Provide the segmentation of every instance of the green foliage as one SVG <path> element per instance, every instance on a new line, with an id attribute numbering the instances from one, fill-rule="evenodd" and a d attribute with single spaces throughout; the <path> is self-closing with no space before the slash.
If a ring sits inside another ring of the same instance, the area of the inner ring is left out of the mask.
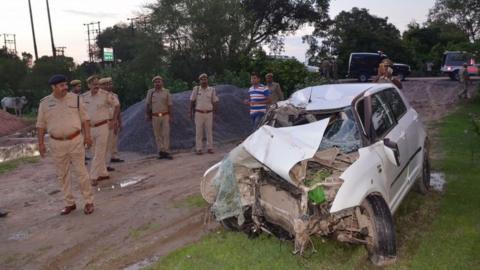
<path id="1" fill-rule="evenodd" d="M 442 59 L 444 51 L 449 50 L 461 50 L 472 51 L 466 34 L 454 24 L 450 23 L 435 22 L 422 26 L 416 23 L 412 23 L 408 25 L 408 29 L 403 34 L 403 41 L 410 51 L 412 58 L 412 62 L 414 69 L 425 71 L 425 63 L 430 61 L 434 63 L 434 69 L 439 70 L 442 63 Z"/>
<path id="2" fill-rule="evenodd" d="M 16 89 L 17 91 L 23 78 L 27 75 L 27 67 L 26 63 L 19 59 L 18 56 L 8 53 L 4 49 L 0 49 L 0 96 L 17 95 Z"/>
<path id="3" fill-rule="evenodd" d="M 436 0 L 434 6 L 429 13 L 429 21 L 436 22 L 445 22 L 452 23 L 458 26 L 462 31 L 468 35 L 470 41 L 480 41 L 480 2 L 477 0 Z"/>
<path id="4" fill-rule="evenodd" d="M 316 28 L 311 36 L 304 37 L 304 40 L 311 46 L 306 55 L 314 62 L 319 63 L 320 59 L 330 54 L 334 55 L 338 55 L 338 69 L 340 74 L 346 74 L 349 56 L 351 52 L 373 52 L 382 51 L 388 55 L 392 60 L 409 64 L 408 63 L 411 58 L 408 51 L 402 42 L 399 30 L 392 24 L 388 22 L 388 18 L 381 18 L 370 14 L 367 9 L 360 9 L 355 7 L 350 11 L 343 11 L 339 13 L 331 23 L 331 26 L 326 30 Z M 324 39 L 319 45 L 318 38 Z"/>
<path id="5" fill-rule="evenodd" d="M 8 172 L 13 171 L 19 167 L 20 166 L 27 164 L 34 164 L 39 162 L 41 158 L 37 157 L 23 157 L 25 158 L 20 158 L 0 163 L 0 174 L 3 174 Z"/>

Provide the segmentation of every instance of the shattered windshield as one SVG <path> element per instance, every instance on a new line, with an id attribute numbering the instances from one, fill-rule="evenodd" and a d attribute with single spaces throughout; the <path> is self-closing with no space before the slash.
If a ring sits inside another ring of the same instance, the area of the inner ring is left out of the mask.
<path id="1" fill-rule="evenodd" d="M 268 113 L 266 119 L 266 124 L 275 127 L 285 127 L 302 125 L 312 123 L 329 117 L 330 120 L 318 150 L 323 150 L 334 147 L 338 147 L 342 153 L 349 153 L 358 150 L 361 146 L 361 138 L 359 130 L 352 111 L 351 107 L 347 107 L 338 111 L 318 112 L 307 111 L 291 106 L 284 106 Z"/>
<path id="2" fill-rule="evenodd" d="M 338 147 L 342 152 L 347 153 L 353 152 L 358 150 L 361 146 L 361 140 L 360 133 L 353 114 L 351 107 L 346 109 L 335 113 L 330 117 L 330 121 L 326 130 L 323 138 L 319 147 L 319 150 L 323 150 L 334 147 Z"/>

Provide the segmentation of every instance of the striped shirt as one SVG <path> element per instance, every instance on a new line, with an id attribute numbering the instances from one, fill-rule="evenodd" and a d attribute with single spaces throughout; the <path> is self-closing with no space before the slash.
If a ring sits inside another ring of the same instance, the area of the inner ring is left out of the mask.
<path id="1" fill-rule="evenodd" d="M 258 114 L 260 113 L 262 114 L 266 113 L 267 108 L 267 104 L 266 103 L 270 94 L 270 90 L 264 86 L 260 84 L 255 88 L 254 86 L 250 87 L 249 91 L 250 101 L 250 115 Z"/>

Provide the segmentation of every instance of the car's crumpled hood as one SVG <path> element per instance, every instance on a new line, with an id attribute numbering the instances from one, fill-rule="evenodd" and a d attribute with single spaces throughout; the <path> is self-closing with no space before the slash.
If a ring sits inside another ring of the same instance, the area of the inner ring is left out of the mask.
<path id="1" fill-rule="evenodd" d="M 313 157 L 318 150 L 330 118 L 327 118 L 316 122 L 299 126 L 276 128 L 269 126 L 263 126 L 247 138 L 242 144 L 246 151 L 267 167 L 284 179 L 295 185 L 297 184 L 290 178 L 289 173 L 293 166 L 299 162 Z"/>

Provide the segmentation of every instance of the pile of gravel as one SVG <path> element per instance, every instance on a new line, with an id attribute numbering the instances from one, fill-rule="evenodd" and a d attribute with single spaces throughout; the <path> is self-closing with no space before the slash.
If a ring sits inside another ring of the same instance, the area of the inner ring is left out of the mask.
<path id="1" fill-rule="evenodd" d="M 239 139 L 246 137 L 249 133 L 251 129 L 251 125 L 248 106 L 244 105 L 242 101 L 248 97 L 247 89 L 242 89 L 229 85 L 215 86 L 217 94 L 220 100 L 217 113 L 214 119 L 214 143 L 217 144 Z M 126 109 L 121 115 L 123 124 L 119 139 L 119 147 L 120 151 L 128 151 L 146 153 L 156 153 L 156 147 L 151 122 L 145 121 L 145 99 Z M 189 100 L 192 90 L 172 95 L 173 103 L 173 121 L 171 125 L 171 135 L 170 137 L 171 149 L 189 149 L 195 146 L 195 130 L 194 123 L 189 117 L 188 109 L 190 101 Z"/>

